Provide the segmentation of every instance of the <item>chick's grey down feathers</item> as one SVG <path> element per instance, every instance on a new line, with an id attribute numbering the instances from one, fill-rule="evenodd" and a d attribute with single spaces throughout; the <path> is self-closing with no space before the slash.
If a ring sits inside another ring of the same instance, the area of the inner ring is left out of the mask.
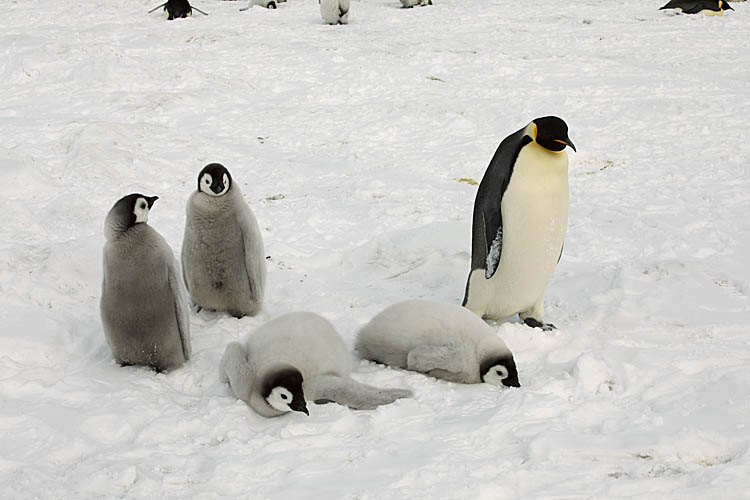
<path id="1" fill-rule="evenodd" d="M 391 403 L 397 399 L 411 396 L 411 391 L 400 389 L 380 389 L 351 379 L 351 357 L 341 338 L 330 323 L 324 318 L 311 312 L 296 312 L 281 316 L 259 327 L 247 337 L 243 343 L 233 342 L 228 345 L 220 364 L 220 380 L 229 383 L 234 394 L 262 416 L 273 417 L 284 413 L 269 405 L 261 394 L 265 378 L 282 369 L 294 368 L 302 374 L 305 401 L 316 403 L 333 402 L 360 410 L 374 409 L 378 406 Z"/>
<path id="2" fill-rule="evenodd" d="M 177 264 L 171 249 L 162 236 L 145 222 L 126 227 L 125 220 L 131 216 L 132 208 L 126 209 L 117 203 L 109 213 L 105 225 L 105 235 L 107 239 L 103 252 L 103 277 L 100 310 L 104 332 L 116 360 L 122 365 L 144 365 L 160 371 L 177 368 L 190 358 L 190 342 L 189 313 L 185 291 L 181 281 Z"/>

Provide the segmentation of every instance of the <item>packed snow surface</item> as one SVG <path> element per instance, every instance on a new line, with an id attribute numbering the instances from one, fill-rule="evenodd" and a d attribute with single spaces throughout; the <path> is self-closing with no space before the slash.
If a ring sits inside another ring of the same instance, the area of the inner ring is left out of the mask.
<path id="1" fill-rule="evenodd" d="M 688 16 L 660 10 L 658 0 L 434 0 L 434 6 L 401 10 L 399 0 L 353 0 L 348 26 L 324 26 L 315 0 L 290 0 L 273 10 L 214 0 L 193 1 L 211 15 L 166 22 L 149 0 L 7 1 L 0 17 L 0 297 L 0 496 L 4 499 L 390 499 L 747 498 L 750 487 L 750 275 L 750 3 L 738 3 L 723 17 Z M 462 386 L 353 359 L 354 377 L 369 384 L 412 389 L 416 397 L 359 413 L 336 405 L 311 406 L 311 415 L 290 414 L 272 420 L 257 416 L 218 379 L 217 366 L 225 346 L 271 318 L 296 310 L 311 310 L 331 320 L 351 348 L 357 328 L 391 303 L 413 298 L 460 302 L 469 268 L 471 213 L 477 185 L 500 140 L 538 116 L 563 116 L 579 153 L 570 152 L 570 215 L 564 255 L 548 288 L 545 319 L 559 328 L 547 333 L 513 321 L 492 326 L 515 353 L 522 388 L 504 390 L 483 384 Z M 103 334 L 98 311 L 104 215 L 119 197 L 132 192 L 159 196 L 148 220 L 180 255 L 185 203 L 204 164 L 221 161 L 232 173 L 261 224 L 268 260 L 267 300 L 261 316 L 239 319 L 206 311 L 192 315 L 193 358 L 181 369 L 165 374 L 115 365 Z"/>

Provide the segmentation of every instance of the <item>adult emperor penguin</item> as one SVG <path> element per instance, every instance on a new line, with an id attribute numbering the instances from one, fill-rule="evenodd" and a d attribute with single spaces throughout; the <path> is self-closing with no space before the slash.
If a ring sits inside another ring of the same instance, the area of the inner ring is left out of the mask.
<path id="1" fill-rule="evenodd" d="M 256 315 L 261 310 L 266 278 L 266 265 L 262 238 L 258 224 L 250 208 L 228 170 L 222 164 L 212 163 L 203 168 L 198 176 L 198 186 L 187 201 L 185 230 L 182 248 L 182 263 L 184 280 L 193 302 L 200 307 L 220 311 L 226 311 L 236 317 Z"/>
<path id="2" fill-rule="evenodd" d="M 481 317 L 503 320 L 517 313 L 527 325 L 548 330 L 554 328 L 552 324 L 544 323 L 544 297 L 546 287 L 561 256 L 567 223 L 569 194 L 568 189 L 568 160 L 566 146 L 576 149 L 568 136 L 568 127 L 562 119 L 553 116 L 536 119 L 501 142 L 484 175 L 476 196 L 473 214 L 471 270 L 467 281 L 463 305 Z"/>
<path id="3" fill-rule="evenodd" d="M 397 399 L 411 396 L 411 391 L 399 389 L 380 389 L 357 382 L 350 378 L 351 358 L 342 340 L 331 323 L 319 315 L 308 312 L 296 312 L 281 316 L 259 327 L 247 337 L 243 343 L 232 342 L 227 346 L 220 365 L 220 378 L 222 382 L 228 382 L 237 398 L 243 400 L 255 411 L 264 417 L 273 417 L 292 411 L 302 412 L 309 415 L 306 403 L 310 401 L 320 404 L 334 402 L 355 409 L 373 409 L 378 406 L 391 403 Z"/>
<path id="4" fill-rule="evenodd" d="M 343 24 L 347 24 L 350 5 L 350 0 L 319 0 L 319 7 L 322 18 L 325 23 L 330 25 Z"/>
<path id="5" fill-rule="evenodd" d="M 667 4 L 660 8 L 660 10 L 667 9 L 677 9 L 686 14 L 695 14 L 699 13 L 712 16 L 719 16 L 723 15 L 724 10 L 734 10 L 726 1 L 722 0 L 670 0 Z"/>
<path id="6" fill-rule="evenodd" d="M 131 194 L 119 200 L 108 213 L 105 222 L 106 242 L 103 253 L 103 278 L 100 311 L 105 335 L 115 358 L 121 365 L 146 365 L 158 371 L 176 369 L 190 358 L 189 310 L 186 296 L 175 257 L 165 239 L 147 223 L 149 212 L 157 198 L 138 194 Z"/>
<path id="7" fill-rule="evenodd" d="M 485 322 L 467 309 L 457 305 L 423 300 L 410 300 L 390 306 L 378 314 L 357 333 L 356 348 L 363 358 L 392 366 L 419 372 L 450 381 L 462 383 L 477 383 L 484 382 L 499 386 L 519 387 L 517 368 L 512 354 L 505 344 Z"/>

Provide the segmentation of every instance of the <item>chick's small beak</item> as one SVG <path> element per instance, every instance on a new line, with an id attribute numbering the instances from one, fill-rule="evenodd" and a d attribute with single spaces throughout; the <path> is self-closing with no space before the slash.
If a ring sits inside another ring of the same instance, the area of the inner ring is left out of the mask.
<path id="1" fill-rule="evenodd" d="M 151 209 L 155 201 L 159 199 L 159 197 L 158 196 L 155 196 L 151 197 L 146 197 L 149 209 Z"/>

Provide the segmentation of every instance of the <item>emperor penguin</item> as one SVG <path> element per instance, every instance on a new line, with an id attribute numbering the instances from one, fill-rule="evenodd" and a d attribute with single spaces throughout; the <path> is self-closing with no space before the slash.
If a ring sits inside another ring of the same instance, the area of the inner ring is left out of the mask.
<path id="1" fill-rule="evenodd" d="M 158 197 L 131 193 L 116 202 L 105 218 L 105 232 L 106 242 L 103 252 L 103 277 L 100 310 L 104 332 L 116 361 L 122 365 L 144 365 L 158 371 L 176 369 L 191 357 L 188 303 L 176 260 L 171 249 L 163 237 L 147 223 L 149 211 Z"/>
<path id="2" fill-rule="evenodd" d="M 149 13 L 153 12 L 158 9 L 163 7 L 164 14 L 167 16 L 167 20 L 172 20 L 180 18 L 185 18 L 192 15 L 192 9 L 204 15 L 208 15 L 207 13 L 197 8 L 191 6 L 188 0 L 168 0 L 168 1 L 150 10 Z"/>
<path id="3" fill-rule="evenodd" d="M 458 305 L 424 300 L 410 300 L 392 305 L 378 314 L 358 332 L 355 348 L 363 358 L 391 366 L 419 372 L 438 378 L 460 383 L 470 384 L 483 382 L 502 387 L 520 387 L 517 370 L 513 355 L 501 338 L 481 319 L 465 308 Z"/>
<path id="4" fill-rule="evenodd" d="M 205 166 L 198 175 L 197 190 L 192 193 L 187 203 L 185 228 L 182 249 L 182 264 L 184 280 L 193 302 L 200 307 L 220 311 L 225 311 L 236 317 L 253 316 L 261 310 L 266 280 L 266 265 L 263 241 L 257 221 L 236 183 L 227 169 L 219 163 L 212 163 Z"/>
<path id="5" fill-rule="evenodd" d="M 478 188 L 473 211 L 471 269 L 466 286 L 463 305 L 481 317 L 503 321 L 517 313 L 528 326 L 551 330 L 555 326 L 544 322 L 544 299 L 546 287 L 561 256 L 567 226 L 569 195 L 567 145 L 576 150 L 568 135 L 568 127 L 560 117 L 550 116 L 536 119 L 502 141 L 490 163 Z"/>
<path id="6" fill-rule="evenodd" d="M 403 8 L 412 8 L 416 6 L 424 6 L 433 5 L 431 0 L 400 0 L 402 4 Z"/>
<path id="7" fill-rule="evenodd" d="M 711 16 L 719 16 L 723 15 L 724 10 L 734 10 L 726 1 L 722 0 L 670 0 L 667 4 L 660 8 L 660 10 L 667 9 L 677 9 L 683 13 L 688 14 L 695 14 L 699 13 Z"/>
<path id="8" fill-rule="evenodd" d="M 265 417 L 274 417 L 292 411 L 308 414 L 307 401 L 318 404 L 333 402 L 360 410 L 372 409 L 412 395 L 410 391 L 401 389 L 379 389 L 356 381 L 350 378 L 352 360 L 343 341 L 331 323 L 321 316 L 310 312 L 293 312 L 276 318 L 256 329 L 242 343 L 232 342 L 228 345 L 220 363 L 220 381 L 229 383 L 236 397 L 246 403 L 256 412 Z"/>
<path id="9" fill-rule="evenodd" d="M 322 18 L 325 23 L 330 25 L 343 24 L 347 24 L 350 5 L 350 0 L 319 0 L 319 7 Z"/>

